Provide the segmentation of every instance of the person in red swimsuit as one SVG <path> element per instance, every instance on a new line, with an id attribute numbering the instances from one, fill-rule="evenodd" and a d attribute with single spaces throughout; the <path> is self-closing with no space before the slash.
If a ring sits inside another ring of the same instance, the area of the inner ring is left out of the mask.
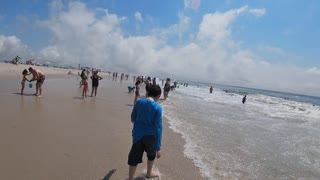
<path id="1" fill-rule="evenodd" d="M 81 82 L 81 83 L 83 86 L 83 88 L 82 97 L 85 98 L 87 97 L 87 92 L 89 91 L 88 87 L 87 76 L 84 76 Z"/>

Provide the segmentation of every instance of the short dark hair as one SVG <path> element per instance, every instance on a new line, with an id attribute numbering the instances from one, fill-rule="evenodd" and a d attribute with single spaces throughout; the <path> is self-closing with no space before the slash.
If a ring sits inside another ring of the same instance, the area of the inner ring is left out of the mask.
<path id="1" fill-rule="evenodd" d="M 150 85 L 148 91 L 148 96 L 151 97 L 156 97 L 160 96 L 162 91 L 159 85 Z"/>
<path id="2" fill-rule="evenodd" d="M 22 75 L 24 75 L 28 73 L 28 70 L 26 69 L 24 69 L 22 73 Z"/>
<path id="3" fill-rule="evenodd" d="M 29 67 L 28 70 L 31 71 L 34 69 L 31 67 Z"/>
<path id="4" fill-rule="evenodd" d="M 138 81 L 136 81 L 135 85 L 139 85 L 140 83 L 139 79 Z"/>

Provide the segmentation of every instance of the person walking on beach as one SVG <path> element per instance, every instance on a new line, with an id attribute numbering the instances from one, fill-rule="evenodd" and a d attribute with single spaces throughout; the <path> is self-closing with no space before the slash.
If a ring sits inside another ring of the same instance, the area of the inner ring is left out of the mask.
<path id="1" fill-rule="evenodd" d="M 94 73 L 93 71 L 93 76 L 91 76 L 92 82 L 92 88 L 91 97 L 93 97 L 93 93 L 95 93 L 94 97 L 95 95 L 96 97 L 97 92 L 98 84 L 99 86 L 99 81 L 103 79 L 102 77 L 98 76 L 98 72 L 96 70 Z"/>
<path id="2" fill-rule="evenodd" d="M 145 83 L 147 85 L 145 87 L 146 93 L 145 97 L 147 97 L 148 92 L 151 85 L 152 85 L 151 82 L 151 77 L 147 77 L 147 79 Z"/>
<path id="3" fill-rule="evenodd" d="M 25 81 L 28 81 L 29 82 L 28 78 L 27 80 L 27 75 L 29 75 L 28 70 L 26 69 L 24 69 L 22 73 L 23 77 L 21 83 L 21 95 L 25 94 L 23 93 L 24 91 L 25 85 Z"/>
<path id="4" fill-rule="evenodd" d="M 164 86 L 164 100 L 166 100 L 166 98 L 167 98 L 171 87 L 170 86 L 170 78 L 168 78 L 167 77 L 166 82 Z"/>
<path id="5" fill-rule="evenodd" d="M 122 83 L 124 76 L 123 72 L 120 76 L 120 83 Z"/>
<path id="6" fill-rule="evenodd" d="M 245 104 L 246 102 L 246 95 L 245 95 L 242 100 L 242 103 Z"/>
<path id="7" fill-rule="evenodd" d="M 131 120 L 133 124 L 132 135 L 133 139 L 132 141 L 133 143 L 130 151 L 128 156 L 129 174 L 129 180 L 133 180 L 138 163 L 142 163 L 142 159 L 144 151 L 147 153 L 148 160 L 147 161 L 147 172 L 146 177 L 149 178 L 156 177 L 160 176 L 152 171 L 155 158 L 161 158 L 161 150 L 162 128 L 162 108 L 157 102 L 161 94 L 161 90 L 160 86 L 156 85 L 151 85 L 148 94 L 148 98 L 143 98 L 138 100 L 133 109 L 131 115 Z"/>
<path id="8" fill-rule="evenodd" d="M 135 104 L 140 96 L 140 80 L 138 80 L 135 84 L 135 95 L 134 104 Z"/>
<path id="9" fill-rule="evenodd" d="M 44 73 L 39 70 L 34 69 L 31 67 L 29 67 L 28 71 L 29 69 L 29 71 L 33 76 L 33 77 L 30 81 L 30 82 L 34 81 L 38 81 L 36 83 L 36 91 L 35 95 L 37 96 L 41 96 L 42 94 L 42 86 L 44 82 L 45 78 L 45 77 Z"/>
<path id="10" fill-rule="evenodd" d="M 152 81 L 152 84 L 155 85 L 156 85 L 156 78 L 154 77 Z"/>

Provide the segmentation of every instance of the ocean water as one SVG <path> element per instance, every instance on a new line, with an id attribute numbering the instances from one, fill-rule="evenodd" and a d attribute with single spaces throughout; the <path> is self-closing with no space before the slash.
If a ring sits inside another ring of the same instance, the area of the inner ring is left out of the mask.
<path id="1" fill-rule="evenodd" d="M 205 86 L 196 87 L 191 85 L 187 87 L 181 86 L 169 94 L 169 98 L 162 104 L 164 111 L 164 116 L 168 119 L 171 129 L 180 134 L 186 142 L 184 154 L 191 159 L 200 170 L 202 175 L 206 179 L 311 179 L 320 179 L 320 99 L 315 97 L 244 88 L 221 86 L 215 87 L 212 94 L 209 93 L 209 87 Z M 248 94 L 246 104 L 240 103 L 244 94 Z M 222 89 L 229 89 L 229 93 L 225 93 Z"/>

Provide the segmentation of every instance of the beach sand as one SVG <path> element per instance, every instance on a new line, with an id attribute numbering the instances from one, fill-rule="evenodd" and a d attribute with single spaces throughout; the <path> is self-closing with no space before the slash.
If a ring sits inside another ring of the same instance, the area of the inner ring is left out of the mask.
<path id="1" fill-rule="evenodd" d="M 127 92 L 127 85 L 133 85 L 132 79 L 121 83 L 112 81 L 108 74 L 100 74 L 104 78 L 100 83 L 97 97 L 81 98 L 81 91 L 79 87 L 78 70 L 72 70 L 74 76 L 67 75 L 69 70 L 56 68 L 34 67 L 42 70 L 46 75 L 42 97 L 33 96 L 35 89 L 26 87 L 24 96 L 19 95 L 20 89 L 21 71 L 29 66 L 0 63 L 0 111 L 1 115 L 0 126 L 0 141 L 1 145 L 0 152 L 0 179 L 53 180 L 66 179 L 70 180 L 105 179 L 127 179 L 128 175 L 127 157 L 132 144 L 131 137 L 132 124 L 130 118 L 134 95 Z M 183 153 L 185 141 L 168 127 L 167 119 L 163 119 L 162 157 L 155 162 L 155 167 L 161 174 L 161 179 L 203 179 L 191 160 L 185 157 Z M 146 170 L 146 157 L 144 157 L 144 163 L 139 165 L 136 173 L 136 177 L 143 177 Z"/>

